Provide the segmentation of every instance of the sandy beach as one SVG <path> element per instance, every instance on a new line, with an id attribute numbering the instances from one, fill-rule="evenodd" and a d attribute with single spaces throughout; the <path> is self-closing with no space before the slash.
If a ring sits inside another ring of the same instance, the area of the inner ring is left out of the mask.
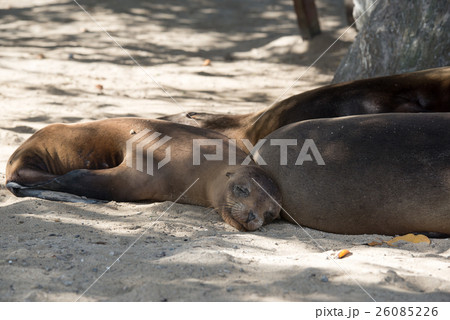
<path id="1" fill-rule="evenodd" d="M 357 32 L 351 28 L 312 68 L 308 67 L 346 30 L 345 11 L 340 1 L 316 0 L 323 33 L 310 41 L 303 41 L 299 34 L 291 0 L 178 1 L 78 1 L 95 21 L 71 0 L 5 0 L 0 3 L 0 201 L 0 301 L 374 301 L 450 301 L 450 239 L 431 239 L 431 244 L 398 242 L 396 247 L 366 245 L 373 241 L 388 240 L 393 237 L 374 235 L 338 235 L 300 227 L 281 220 L 254 232 L 239 232 L 223 222 L 217 213 L 208 208 L 170 203 L 132 203 L 78 204 L 14 197 L 5 187 L 5 166 L 11 153 L 34 132 L 51 123 L 72 123 L 123 116 L 151 118 L 186 111 L 243 113 L 261 110 L 279 99 L 328 84 Z M 341 249 L 348 249 L 352 254 L 340 260 L 336 256 Z"/>

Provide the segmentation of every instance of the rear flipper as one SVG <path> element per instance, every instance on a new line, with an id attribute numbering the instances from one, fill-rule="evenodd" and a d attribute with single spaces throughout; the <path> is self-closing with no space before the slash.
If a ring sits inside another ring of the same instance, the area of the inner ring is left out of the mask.
<path id="1" fill-rule="evenodd" d="M 34 197 L 43 199 L 47 200 L 68 202 L 77 203 L 86 203 L 90 204 L 101 203 L 105 202 L 105 201 L 93 199 L 89 199 L 85 197 L 81 197 L 76 195 L 63 192 L 53 191 L 48 190 L 36 189 L 32 187 L 23 186 L 14 182 L 7 182 L 6 186 L 13 194 L 19 197 Z"/>

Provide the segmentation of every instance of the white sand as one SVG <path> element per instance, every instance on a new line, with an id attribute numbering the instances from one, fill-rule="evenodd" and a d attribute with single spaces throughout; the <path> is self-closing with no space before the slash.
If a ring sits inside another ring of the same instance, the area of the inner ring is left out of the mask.
<path id="1" fill-rule="evenodd" d="M 80 300 L 98 301 L 371 301 L 369 295 L 378 301 L 450 301 L 450 239 L 433 239 L 431 245 L 401 244 L 397 247 L 370 247 L 362 244 L 379 239 L 389 239 L 376 235 L 349 236 L 329 234 L 309 229 L 303 230 L 286 222 L 274 223 L 257 232 L 241 233 L 222 222 L 216 213 L 206 208 L 177 204 L 166 211 L 172 203 L 141 204 L 113 202 L 101 205 L 61 203 L 27 198 L 16 198 L 4 188 L 5 163 L 13 151 L 36 130 L 54 122 L 75 122 L 121 116 L 154 117 L 186 110 L 239 113 L 262 109 L 276 100 L 345 29 L 343 9 L 330 0 L 318 1 L 324 33 L 310 42 L 303 42 L 299 36 L 291 1 L 245 0 L 188 2 L 182 1 L 125 1 L 90 1 L 86 8 L 129 52 L 144 68 L 137 67 L 129 57 L 72 2 L 60 0 L 20 1 L 7 0 L 0 3 L 0 214 L 0 301 L 74 301 L 134 242 L 138 240 Z M 351 29 L 337 44 L 286 93 L 285 97 L 328 83 L 356 33 Z M 333 259 L 337 252 L 345 247 L 354 254 L 341 260 Z M 174 103 L 147 75 L 157 80 L 178 103 Z M 212 59 L 211 67 L 201 65 L 206 58 Z M 104 87 L 102 92 L 95 86 L 100 84 Z M 226 61 L 231 54 L 235 59 Z"/>

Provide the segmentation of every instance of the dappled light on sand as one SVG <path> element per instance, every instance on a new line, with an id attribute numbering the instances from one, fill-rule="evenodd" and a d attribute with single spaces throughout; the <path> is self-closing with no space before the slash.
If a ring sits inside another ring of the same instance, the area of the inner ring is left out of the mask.
<path id="1" fill-rule="evenodd" d="M 396 243 L 397 247 L 371 247 L 364 244 L 392 238 L 372 235 L 351 236 L 337 235 L 306 229 L 323 248 L 324 252 L 297 226 L 281 221 L 270 224 L 258 231 L 242 233 L 227 225 L 216 212 L 202 207 L 176 204 L 157 220 L 172 203 L 136 203 L 76 204 L 15 197 L 5 189 L 4 180 L 6 161 L 16 148 L 33 133 L 49 124 L 59 122 L 70 123 L 124 116 L 154 117 L 183 112 L 165 93 L 70 0 L 1 0 L 0 6 L 0 217 L 0 301 L 74 301 L 143 233 L 139 241 L 82 297 L 81 301 L 359 301 L 371 301 L 352 280 L 356 280 L 378 301 L 450 301 L 450 283 L 448 275 L 449 240 L 432 238 L 431 244 Z M 233 113 L 253 112 L 268 107 L 345 29 L 345 11 L 330 0 L 316 0 L 323 33 L 308 42 L 300 38 L 291 0 L 212 0 L 174 1 L 156 0 L 148 1 L 78 0 L 92 15 L 186 111 Z M 293 95 L 328 83 L 356 33 L 352 30 L 286 94 Z M 345 247 L 353 254 L 337 261 L 335 256 Z"/>

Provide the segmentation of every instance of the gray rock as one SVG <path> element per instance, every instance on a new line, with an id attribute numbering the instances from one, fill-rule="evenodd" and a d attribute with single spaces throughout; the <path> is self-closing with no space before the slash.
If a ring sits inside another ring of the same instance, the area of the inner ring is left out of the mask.
<path id="1" fill-rule="evenodd" d="M 387 0 L 379 1 L 364 14 L 362 14 L 375 0 L 354 0 L 355 5 L 353 13 L 355 19 L 359 19 L 356 23 L 359 32 L 348 53 L 336 71 L 333 83 L 337 83 L 347 81 L 408 72 L 450 65 L 450 7 L 449 2 L 440 0 Z"/>

